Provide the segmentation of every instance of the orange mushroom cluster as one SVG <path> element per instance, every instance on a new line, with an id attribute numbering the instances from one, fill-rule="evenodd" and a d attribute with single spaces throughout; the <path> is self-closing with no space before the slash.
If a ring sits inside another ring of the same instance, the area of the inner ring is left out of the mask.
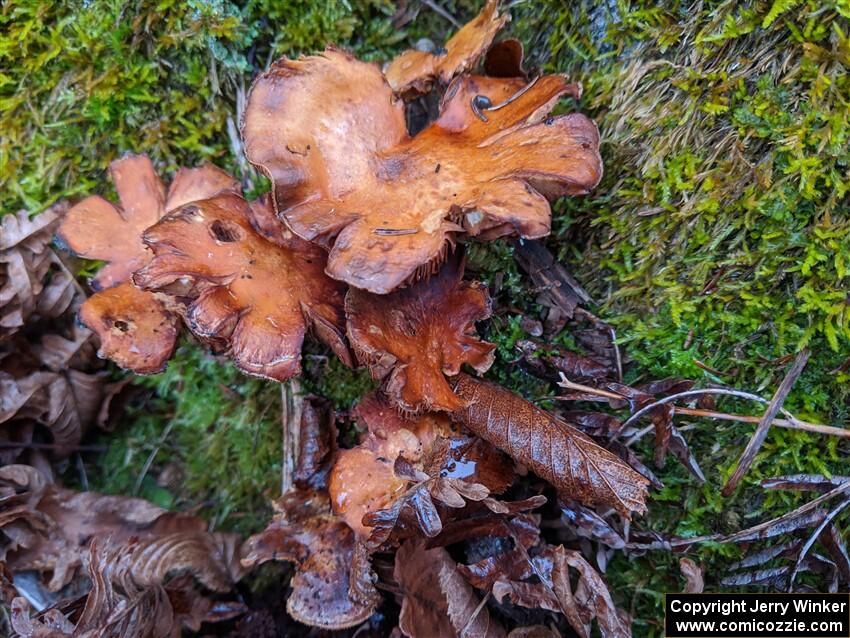
<path id="1" fill-rule="evenodd" d="M 495 346 L 478 337 L 475 324 L 491 317 L 491 301 L 485 284 L 464 279 L 463 243 L 507 237 L 538 238 L 550 232 L 551 199 L 589 192 L 603 173 L 596 125 L 582 114 L 550 115 L 562 96 L 580 97 L 581 88 L 561 75 L 525 76 L 519 41 L 492 42 L 509 19 L 492 0 L 437 53 L 406 52 L 382 69 L 332 47 L 319 55 L 277 61 L 254 81 L 241 126 L 247 158 L 273 182 L 270 198 L 247 201 L 237 180 L 212 166 L 180 170 L 166 191 L 147 156 L 128 156 L 111 164 L 120 207 L 95 195 L 75 205 L 63 222 L 58 236 L 77 255 L 108 262 L 91 282 L 95 291 L 81 310 L 81 319 L 101 337 L 101 354 L 138 374 L 161 371 L 174 348 L 181 320 L 201 343 L 227 355 L 243 372 L 283 382 L 299 373 L 302 344 L 309 331 L 347 365 L 364 364 L 381 384 L 379 392 L 364 398 L 353 413 L 366 432 L 355 448 L 337 449 L 335 431 L 308 433 L 322 453 L 302 466 L 294 490 L 277 501 L 274 522 L 245 546 L 244 567 L 277 558 L 297 564 L 288 609 L 295 619 L 330 630 L 360 623 L 372 613 L 379 598 L 371 586 L 369 554 L 415 536 L 435 537 L 477 511 L 484 521 L 513 517 L 546 501 L 539 495 L 509 504 L 497 499 L 527 467 L 573 499 L 614 508 L 625 517 L 644 509 L 647 480 L 589 438 L 507 391 L 461 373 L 464 366 L 482 375 L 492 364 Z M 405 121 L 406 102 L 432 90 L 440 93 L 439 116 L 418 134 L 409 135 Z M 484 75 L 471 73 L 483 61 Z"/>

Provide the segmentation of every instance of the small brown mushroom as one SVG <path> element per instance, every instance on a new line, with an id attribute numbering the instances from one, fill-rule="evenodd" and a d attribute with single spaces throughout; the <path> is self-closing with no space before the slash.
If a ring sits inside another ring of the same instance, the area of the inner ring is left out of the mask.
<path id="1" fill-rule="evenodd" d="M 447 41 L 445 46 L 433 52 L 425 52 L 413 50 L 406 51 L 390 62 L 385 71 L 385 77 L 396 95 L 409 99 L 428 92 L 436 79 L 445 85 L 455 76 L 473 67 L 488 48 L 498 32 L 510 19 L 510 14 L 498 14 L 498 0 L 488 0 L 481 12 Z"/>
<path id="2" fill-rule="evenodd" d="M 268 213 L 257 213 L 265 204 L 259 202 L 251 204 L 238 195 L 228 193 L 189 204 L 170 213 L 143 233 L 144 241 L 155 254 L 150 263 L 135 274 L 134 281 L 141 288 L 175 295 L 187 299 L 186 320 L 191 331 L 203 339 L 223 344 L 237 367 L 249 374 L 284 381 L 300 372 L 301 346 L 308 327 L 313 327 L 317 336 L 331 347 L 345 364 L 352 364 L 343 334 L 343 304 L 344 286 L 324 275 L 325 256 L 322 250 L 283 230 L 273 234 L 268 227 L 258 230 L 257 215 L 266 220 Z"/>
<path id="3" fill-rule="evenodd" d="M 413 414 L 426 410 L 456 411 L 465 405 L 448 384 L 444 375 L 455 376 L 466 363 L 480 373 L 485 372 L 493 362 L 494 345 L 481 341 L 475 334 L 475 322 L 489 318 L 491 311 L 491 303 L 486 287 L 479 282 L 462 282 L 463 264 L 459 259 L 452 259 L 442 267 L 438 275 L 387 295 L 376 295 L 356 289 L 349 290 L 346 299 L 347 328 L 350 341 L 359 361 L 368 366 L 374 378 L 383 379 L 385 392 L 403 411 Z"/>
<path id="4" fill-rule="evenodd" d="M 332 513 L 326 491 L 294 490 L 275 502 L 275 517 L 265 530 L 249 538 L 245 544 L 245 557 L 242 562 L 246 568 L 271 560 L 290 561 L 296 563 L 296 572 L 290 583 L 292 591 L 287 602 L 287 611 L 296 620 L 311 626 L 332 630 L 348 628 L 363 622 L 371 616 L 379 600 L 376 594 L 368 601 L 360 600 L 363 591 L 371 590 L 371 583 L 355 584 L 361 596 L 352 595 L 352 576 L 368 577 L 355 568 L 355 537 L 350 528 Z"/>
<path id="5" fill-rule="evenodd" d="M 592 121 L 580 114 L 548 116 L 561 95 L 578 95 L 581 89 L 560 75 L 543 76 L 529 83 L 517 78 L 457 77 L 445 93 L 439 119 L 412 138 L 407 134 L 403 107 L 378 68 L 331 48 L 321 55 L 277 62 L 254 82 L 242 127 L 248 159 L 272 179 L 275 208 L 295 234 L 329 248 L 327 272 L 332 277 L 377 294 L 385 294 L 420 275 L 427 274 L 446 258 L 450 244 L 463 234 L 485 240 L 511 235 L 529 238 L 543 237 L 550 231 L 550 198 L 587 193 L 602 177 L 598 132 Z"/>
<path id="6" fill-rule="evenodd" d="M 424 413 L 413 419 L 402 418 L 380 393 L 373 393 L 363 399 L 352 413 L 369 428 L 361 444 L 351 449 L 340 450 L 330 475 L 328 488 L 334 510 L 373 551 L 391 538 L 398 540 L 395 531 L 416 534 L 418 527 L 429 532 L 440 529 L 441 520 L 434 501 L 449 508 L 463 508 L 468 500 L 485 501 L 485 507 L 499 509 L 499 505 L 488 495 L 505 491 L 514 479 L 514 468 L 509 459 L 485 441 L 461 435 L 442 413 Z M 411 527 L 406 523 L 412 513 L 417 520 Z"/>
<path id="7" fill-rule="evenodd" d="M 430 453 L 438 439 L 451 436 L 451 426 L 446 416 L 430 413 L 422 415 L 412 421 L 402 418 L 380 394 L 373 394 L 364 398 L 354 410 L 353 415 L 366 424 L 368 432 L 361 444 L 354 448 L 340 450 L 330 475 L 328 488 L 334 510 L 362 540 L 368 538 L 372 530 L 363 524 L 362 519 L 367 513 L 387 508 L 397 498 L 402 495 L 410 481 L 395 475 L 394 462 L 400 457 L 421 467 L 426 455 Z"/>
<path id="8" fill-rule="evenodd" d="M 163 369 L 174 348 L 178 334 L 178 319 L 166 300 L 133 287 L 130 279 L 133 272 L 147 264 L 153 256 L 141 241 L 142 231 L 155 223 L 168 211 L 193 200 L 209 197 L 219 192 L 242 192 L 239 183 L 228 174 L 211 165 L 179 170 L 167 191 L 155 172 L 150 159 L 144 155 L 128 155 L 111 163 L 110 170 L 121 205 L 116 206 L 99 196 L 90 196 L 73 207 L 64 218 L 57 234 L 58 240 L 79 256 L 108 262 L 89 283 L 97 292 L 84 303 L 80 311 L 80 320 L 98 335 L 101 341 L 100 356 L 111 359 L 122 367 L 141 374 L 155 373 Z"/>

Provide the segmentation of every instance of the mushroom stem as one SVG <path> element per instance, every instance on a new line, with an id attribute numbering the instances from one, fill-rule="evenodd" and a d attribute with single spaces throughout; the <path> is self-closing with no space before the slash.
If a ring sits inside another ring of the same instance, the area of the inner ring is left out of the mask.
<path id="1" fill-rule="evenodd" d="M 300 384 L 297 379 L 291 379 L 281 385 L 281 409 L 282 445 L 281 495 L 284 495 L 292 489 L 294 472 L 298 462 L 300 439 L 300 428 L 303 405 L 303 401 Z"/>

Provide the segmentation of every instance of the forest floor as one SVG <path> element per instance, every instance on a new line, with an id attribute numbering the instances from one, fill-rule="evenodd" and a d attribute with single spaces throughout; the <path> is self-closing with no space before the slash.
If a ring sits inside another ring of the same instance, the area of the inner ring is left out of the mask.
<path id="1" fill-rule="evenodd" d="M 577 106 L 600 125 L 605 178 L 590 196 L 558 202 L 547 244 L 593 298 L 587 309 L 614 327 L 624 359 L 624 380 L 633 385 L 670 377 L 733 387 L 771 398 L 797 352 L 807 346 L 813 355 L 784 403 L 800 419 L 845 428 L 850 426 L 850 73 L 850 7 L 844 2 L 777 0 L 773 2 L 575 2 L 522 0 L 512 3 L 513 20 L 506 32 L 523 40 L 530 68 L 568 73 L 585 87 Z M 455 28 L 442 14 L 415 0 L 148 1 L 92 0 L 86 3 L 10 0 L 0 14 L 0 212 L 37 211 L 58 200 L 104 191 L 106 165 L 126 151 L 149 153 L 162 175 L 207 159 L 231 171 L 258 193 L 267 188 L 242 158 L 234 128 L 251 78 L 277 56 L 316 52 L 333 42 L 381 63 L 425 36 L 440 44 Z M 186 338 L 165 373 L 132 381 L 140 389 L 117 431 L 91 441 L 108 447 L 66 464 L 64 483 L 116 494 L 138 495 L 164 507 L 196 510 L 216 529 L 251 533 L 263 529 L 270 516 L 269 498 L 279 494 L 281 470 L 281 386 L 247 378 Z M 652 492 L 649 513 L 632 527 L 686 537 L 736 531 L 790 510 L 808 498 L 794 491 L 764 492 L 759 483 L 767 477 L 794 474 L 849 475 L 847 440 L 774 427 L 738 489 L 728 498 L 720 494 L 755 426 L 700 418 L 676 417 L 707 480 L 701 485 L 677 462 L 653 469 L 665 487 Z M 499 349 L 489 376 L 547 408 L 581 408 L 556 402 L 557 386 L 529 375 L 516 347 L 546 312 L 531 281 L 522 275 L 507 241 L 471 248 L 468 269 L 490 286 L 496 312 L 482 332 Z M 622 607 L 634 615 L 636 635 L 661 635 L 664 592 L 683 589 L 677 555 L 666 550 L 616 557 L 604 574 Z M 343 412 L 373 383 L 365 370 L 349 371 L 315 344 L 305 357 L 304 391 L 327 397 Z M 686 554 L 704 567 L 707 590 L 717 590 L 729 564 L 743 555 L 746 545 L 707 543 L 693 546 Z M 443 0 L 436 3 L 461 24 L 475 14 L 480 3 Z M 723 398 L 717 408 L 740 414 L 759 415 L 759 405 Z M 549 337 L 548 342 L 577 350 L 575 336 L 567 328 Z M 652 459 L 651 436 L 634 446 L 641 458 Z"/>

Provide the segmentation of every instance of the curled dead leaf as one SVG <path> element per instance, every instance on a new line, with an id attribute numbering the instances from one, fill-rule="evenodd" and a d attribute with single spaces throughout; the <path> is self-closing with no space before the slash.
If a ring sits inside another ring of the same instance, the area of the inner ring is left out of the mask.
<path id="1" fill-rule="evenodd" d="M 13 572 L 34 570 L 48 577 L 47 589 L 57 591 L 69 583 L 86 559 L 91 539 L 101 535 L 105 552 L 127 543 L 120 565 L 124 573 L 140 585 L 161 584 L 172 570 L 191 570 L 206 587 L 220 591 L 228 590 L 242 574 L 237 551 L 237 537 L 229 534 L 213 534 L 206 531 L 206 523 L 197 517 L 169 512 L 143 500 L 119 496 L 108 496 L 90 492 L 76 492 L 50 484 L 40 472 L 28 466 L 10 465 L 0 469 L 0 517 L 0 529 L 8 540 L 0 549 L 0 560 L 5 560 Z"/>
<path id="2" fill-rule="evenodd" d="M 349 290 L 346 299 L 346 311 L 348 336 L 359 361 L 368 366 L 374 378 L 383 380 L 385 393 L 404 411 L 413 414 L 426 410 L 455 411 L 465 406 L 446 381 L 444 375 L 455 376 L 465 363 L 482 373 L 493 363 L 494 345 L 481 341 L 475 334 L 475 322 L 488 318 L 491 313 L 491 303 L 486 287 L 480 282 L 462 282 L 463 265 L 458 259 L 450 259 L 436 276 L 387 295 L 378 295 L 355 289 Z"/>
<path id="3" fill-rule="evenodd" d="M 626 517 L 644 512 L 648 481 L 616 456 L 598 445 L 586 435 L 500 386 L 460 374 L 455 384 L 455 392 L 468 403 L 468 407 L 453 414 L 452 418 L 463 424 L 471 431 L 499 448 L 549 482 L 566 497 L 593 505 L 606 505 L 614 508 Z"/>
<path id="4" fill-rule="evenodd" d="M 38 619 L 30 617 L 28 604 L 23 598 L 15 599 L 12 604 L 12 625 L 22 638 L 58 638 L 64 636 L 79 638 L 178 638 L 182 628 L 198 631 L 202 623 L 226 620 L 243 612 L 246 608 L 241 603 L 215 600 L 201 593 L 194 583 L 191 572 L 196 562 L 192 561 L 180 565 L 190 572 L 166 582 L 161 578 L 147 584 L 138 584 L 132 564 L 145 561 L 140 554 L 148 551 L 129 544 L 113 548 L 96 537 L 91 543 L 88 564 L 88 573 L 92 586 L 79 619 L 73 624 L 56 608 L 44 611 Z"/>
<path id="5" fill-rule="evenodd" d="M 238 368 L 253 375 L 284 381 L 299 373 L 302 342 L 309 326 L 347 364 L 352 363 L 343 335 L 343 287 L 323 274 L 325 258 L 320 249 L 288 233 L 282 232 L 275 243 L 255 228 L 252 205 L 238 195 L 223 194 L 212 198 L 195 202 L 171 212 L 144 233 L 144 240 L 155 255 L 148 265 L 136 272 L 134 282 L 141 287 L 187 298 L 186 320 L 192 332 L 204 339 L 225 344 L 228 354 Z"/>
<path id="6" fill-rule="evenodd" d="M 3 216 L 0 222 L 0 341 L 9 337 L 30 321 L 49 320 L 58 318 L 82 296 L 72 275 L 49 245 L 58 224 L 69 208 L 68 203 L 60 202 L 31 218 L 26 210 Z"/>
<path id="7" fill-rule="evenodd" d="M 539 582 L 511 580 L 503 575 L 493 586 L 493 595 L 498 600 L 510 599 L 514 604 L 534 609 L 539 607 L 563 613 L 577 635 L 583 638 L 590 637 L 590 624 L 596 618 L 600 635 L 605 638 L 631 638 L 631 621 L 628 615 L 614 604 L 609 588 L 597 571 L 578 552 L 566 549 L 562 546 L 554 547 L 546 546 L 540 554 L 532 559 Z M 579 576 L 573 585 L 570 568 L 574 569 Z"/>
<path id="8" fill-rule="evenodd" d="M 0 451 L 0 464 L 14 463 L 24 454 L 31 456 L 30 443 L 47 444 L 53 458 L 65 458 L 77 449 L 83 437 L 97 420 L 102 410 L 107 410 L 112 396 L 112 385 L 108 383 L 107 374 L 92 367 L 94 357 L 90 332 L 83 327 L 71 326 L 69 338 L 64 337 L 65 332 L 50 332 L 53 328 L 60 330 L 62 322 L 57 320 L 36 343 L 19 334 L 0 344 L 0 441 L 8 445 Z"/>
<path id="9" fill-rule="evenodd" d="M 458 236 L 467 235 L 488 240 L 510 235 L 532 238 L 546 235 L 551 225 L 548 198 L 586 193 L 598 183 L 602 173 L 597 127 L 584 115 L 547 116 L 562 95 L 578 95 L 580 89 L 562 76 L 544 76 L 524 86 L 522 80 L 461 76 L 446 91 L 438 120 L 412 138 L 407 133 L 403 108 L 378 68 L 331 48 L 320 55 L 294 60 L 279 59 L 253 83 L 242 127 L 248 159 L 272 180 L 275 208 L 297 235 L 328 247 L 328 275 L 377 294 L 385 294 L 435 268 Z"/>
<path id="10" fill-rule="evenodd" d="M 497 0 L 488 0 L 480 13 L 471 21 L 465 25 L 440 48 L 433 52 L 425 52 L 414 50 L 405 51 L 388 64 L 384 73 L 388 83 L 396 95 L 409 99 L 428 92 L 436 80 L 445 85 L 455 76 L 473 68 L 488 48 L 498 32 L 510 19 L 510 14 L 499 14 Z"/>
<path id="11" fill-rule="evenodd" d="M 399 627 L 404 635 L 410 638 L 424 638 L 432 636 L 454 637 L 459 636 L 482 638 L 501 638 L 506 634 L 500 624 L 491 617 L 486 607 L 480 607 L 478 597 L 457 571 L 457 567 L 444 548 L 425 549 L 420 543 L 408 541 L 399 548 L 395 558 L 394 576 L 400 587 L 403 595 L 399 620 Z"/>

